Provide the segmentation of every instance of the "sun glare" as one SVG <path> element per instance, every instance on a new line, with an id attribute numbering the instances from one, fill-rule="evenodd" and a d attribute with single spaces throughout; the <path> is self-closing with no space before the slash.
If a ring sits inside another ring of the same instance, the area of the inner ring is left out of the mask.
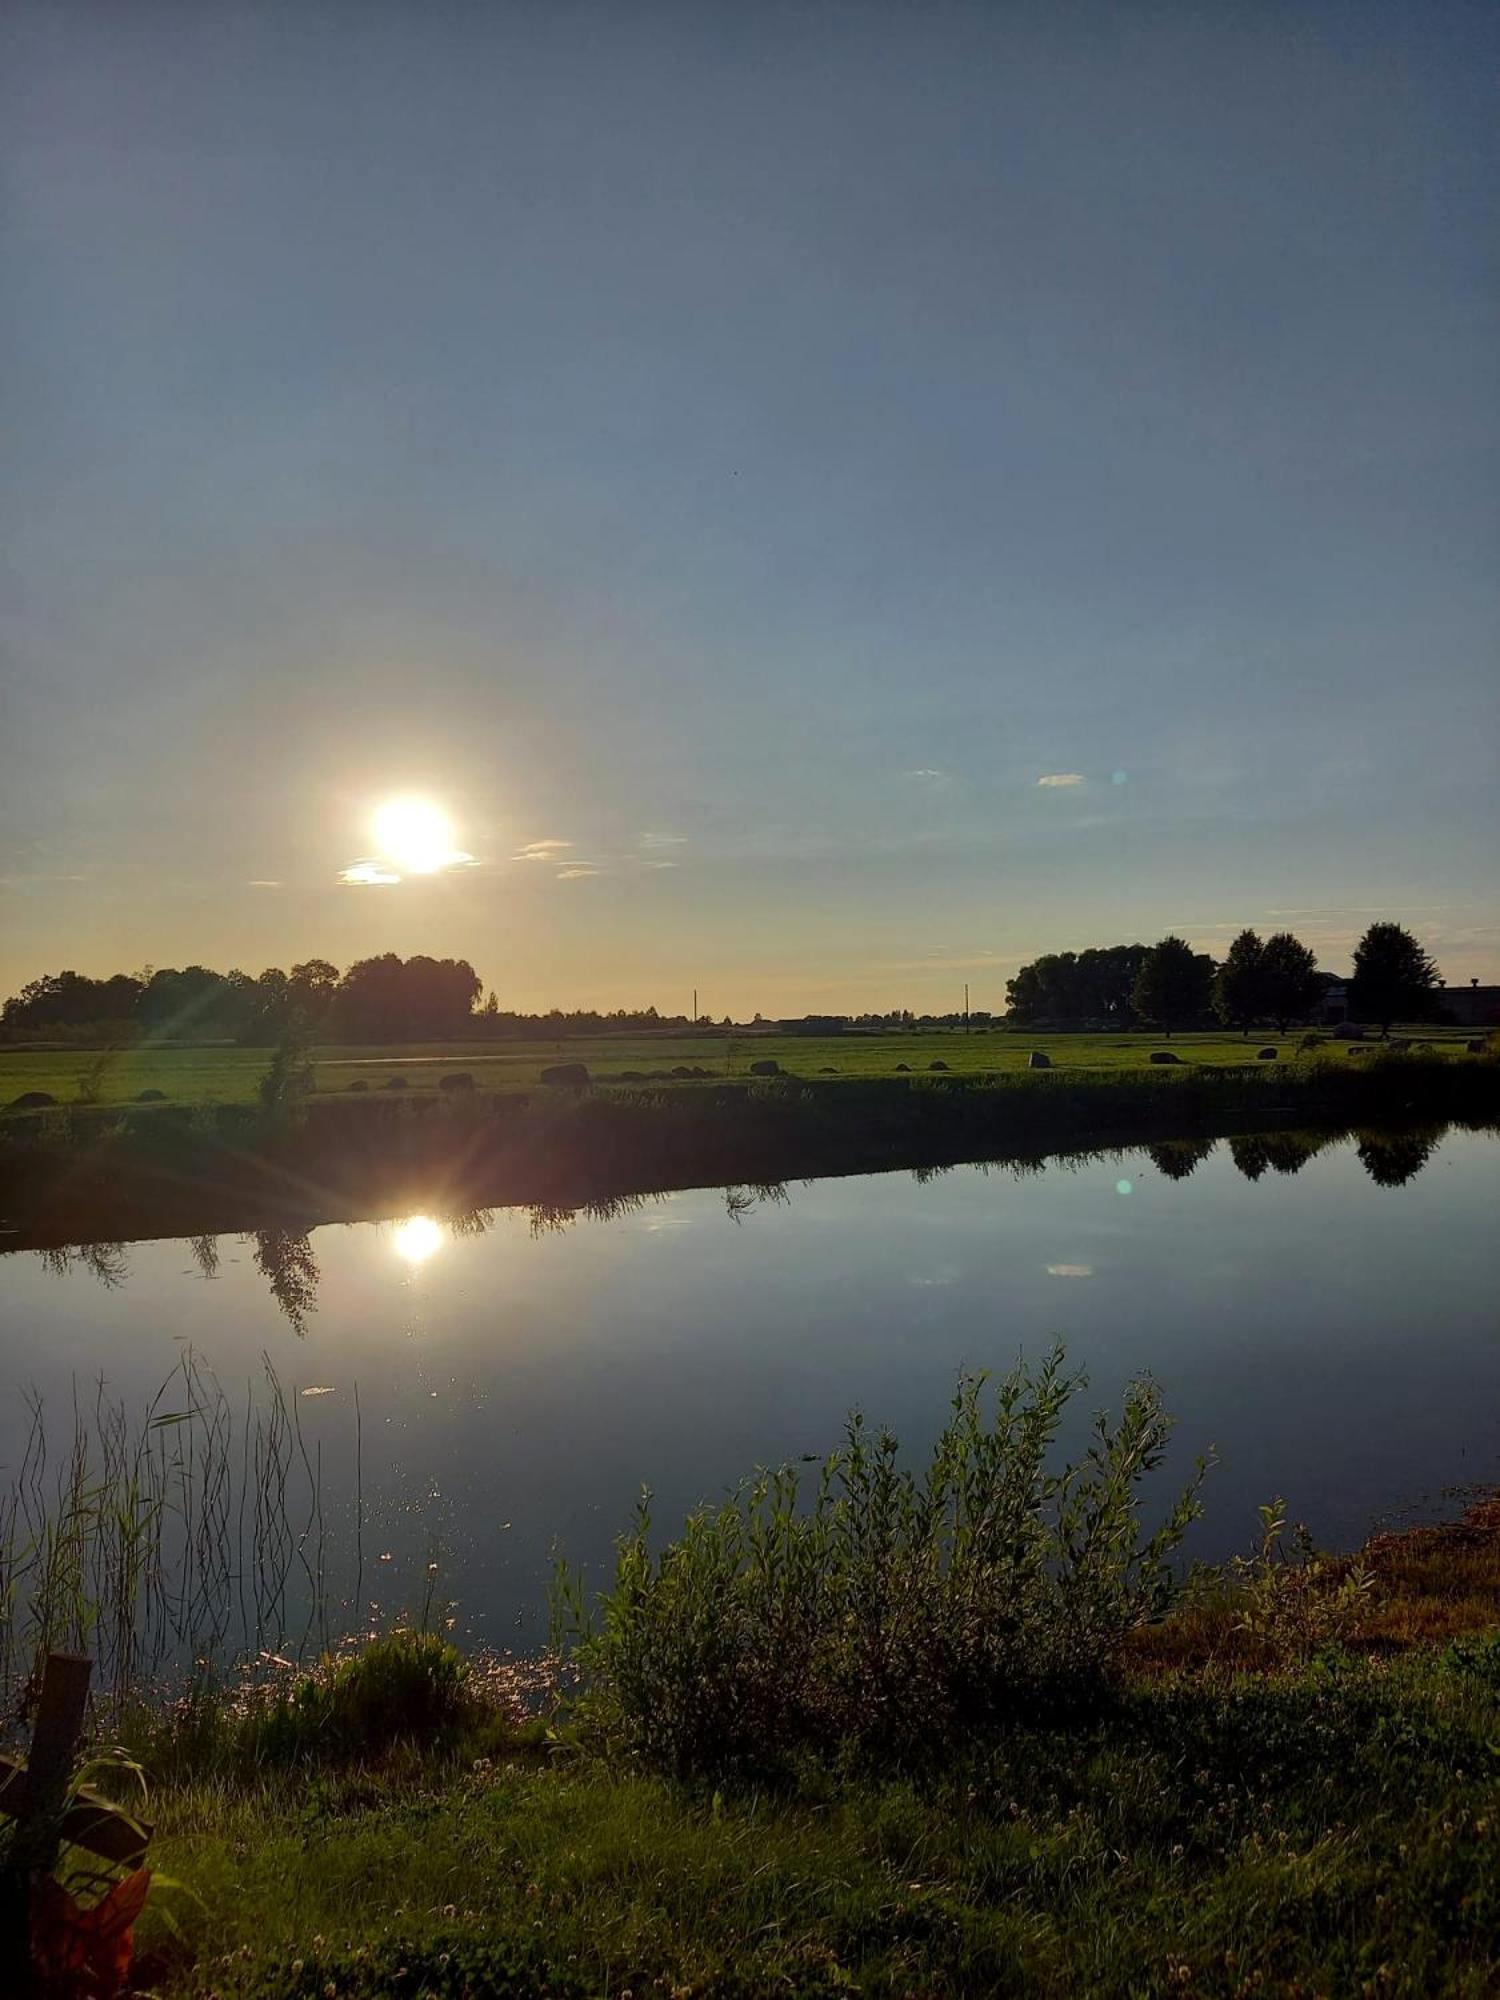
<path id="1" fill-rule="evenodd" d="M 440 1223 L 424 1215 L 414 1215 L 403 1220 L 396 1225 L 393 1235 L 393 1246 L 398 1256 L 409 1265 L 420 1266 L 432 1257 L 445 1241 L 445 1231 Z"/>
<path id="2" fill-rule="evenodd" d="M 453 824 L 443 810 L 430 802 L 412 797 L 388 801 L 374 814 L 373 833 L 380 856 L 405 874 L 432 874 L 471 858 L 457 849 Z"/>

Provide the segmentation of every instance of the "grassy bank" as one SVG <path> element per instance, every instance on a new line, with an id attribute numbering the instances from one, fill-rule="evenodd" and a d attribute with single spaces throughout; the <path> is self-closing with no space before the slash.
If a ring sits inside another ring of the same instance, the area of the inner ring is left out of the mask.
<path id="1" fill-rule="evenodd" d="M 1150 1067 L 1151 1052 L 1170 1049 L 1188 1066 L 1231 1067 L 1256 1059 L 1260 1047 L 1275 1047 L 1281 1059 L 1296 1060 L 1305 1036 L 1300 1028 L 1287 1036 L 1180 1033 L 1169 1040 L 1142 1032 L 1103 1034 L 948 1030 L 813 1037 L 768 1034 L 583 1038 L 565 1041 L 484 1042 L 366 1047 L 326 1045 L 311 1051 L 314 1085 L 320 1094 L 338 1094 L 359 1083 L 376 1090 L 398 1075 L 412 1092 L 433 1093 L 455 1071 L 467 1072 L 483 1092 L 527 1092 L 537 1088 L 543 1068 L 563 1061 L 583 1063 L 602 1086 L 628 1085 L 646 1076 L 660 1086 L 682 1089 L 705 1079 L 671 1075 L 678 1068 L 706 1071 L 713 1082 L 747 1078 L 752 1062 L 776 1061 L 787 1074 L 807 1079 L 863 1081 L 932 1071 L 934 1063 L 959 1076 L 1007 1075 L 1025 1070 L 1034 1051 L 1065 1072 L 1127 1072 Z M 0 1047 L 0 1122 L 19 1095 L 42 1090 L 64 1105 L 85 1101 L 118 1108 L 134 1103 L 143 1090 L 161 1091 L 163 1101 L 180 1106 L 251 1105 L 271 1057 L 265 1048 L 146 1044 L 116 1051 Z M 1462 1054 L 1476 1031 L 1447 1027 L 1419 1027 L 1397 1031 L 1441 1055 Z M 1320 1031 L 1321 1049 L 1339 1047 Z"/>
<path id="2" fill-rule="evenodd" d="M 1453 1120 L 1481 1124 L 1500 1118 L 1500 1063 L 1493 1058 L 1374 1053 L 1291 1063 L 898 1077 L 871 1080 L 774 1078 L 666 1087 L 650 1084 L 573 1091 L 316 1094 L 271 1116 L 252 1106 L 70 1106 L 14 1114 L 0 1126 L 0 1208 L 9 1247 L 315 1224 L 418 1210 L 453 1213 L 502 1204 L 572 1206 L 641 1193 L 992 1160 L 1040 1159 L 1050 1152 L 1300 1128 L 1339 1130 Z"/>
<path id="3" fill-rule="evenodd" d="M 592 1634 L 549 1674 L 543 1716 L 527 1715 L 523 1672 L 469 1662 L 435 1632 L 395 1632 L 307 1671 L 197 1689 L 173 1708 L 129 1708 L 121 1719 L 128 1751 L 154 1777 L 152 1865 L 167 1878 L 140 1923 L 138 1985 L 163 1999 L 518 1995 L 1086 1995 L 1484 1995 L 1500 1976 L 1500 1503 L 1333 1560 L 1287 1550 L 1282 1511 L 1267 1508 L 1255 1550 L 1166 1602 L 1161 1568 L 1192 1495 L 1147 1536 L 1135 1503 L 1169 1430 L 1154 1388 L 1138 1383 L 1077 1466 L 1051 1471 L 1058 1416 L 1073 1387 L 1057 1358 L 986 1390 L 965 1384 L 924 1472 L 857 1425 L 798 1497 L 788 1473 L 757 1478 L 666 1543 L 628 1533 Z"/>
<path id="4" fill-rule="evenodd" d="M 1500 1975 L 1500 1526 L 1492 1508 L 1463 1526 L 1384 1540 L 1350 1563 L 1242 1573 L 1203 1602 L 1137 1634 L 1108 1696 L 1075 1713 L 1015 1717 L 925 1773 L 808 1762 L 777 1786 L 678 1783 L 512 1716 L 491 1698 L 414 1744 L 385 1722 L 356 1750 L 336 1734 L 297 1761 L 191 1761 L 155 1793 L 156 1864 L 191 1887 L 192 1898 L 163 1894 L 141 1932 L 151 1989 L 165 1996 L 478 1995 L 970 1995 L 1489 1995 Z M 1361 1578 L 1352 1619 L 1332 1610 L 1352 1573 Z"/>

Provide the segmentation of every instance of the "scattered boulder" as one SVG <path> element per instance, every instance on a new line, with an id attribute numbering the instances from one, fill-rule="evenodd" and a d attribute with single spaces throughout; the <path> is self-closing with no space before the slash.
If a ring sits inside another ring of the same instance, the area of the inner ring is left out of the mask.
<path id="1" fill-rule="evenodd" d="M 562 1088 L 582 1089 L 589 1087 L 590 1073 L 585 1063 L 571 1062 L 549 1066 L 541 1071 L 540 1080 L 545 1085 Z"/>
<path id="2" fill-rule="evenodd" d="M 1406 1037 L 1388 1037 L 1385 1044 L 1387 1050 L 1407 1051 L 1413 1046 L 1410 1039 Z"/>
<path id="3" fill-rule="evenodd" d="M 829 1066 L 825 1066 L 820 1069 L 819 1074 L 824 1075 L 835 1075 L 840 1074 L 836 1068 Z"/>
<path id="4" fill-rule="evenodd" d="M 751 1075 L 764 1076 L 778 1076 L 782 1074 L 781 1064 L 774 1059 L 761 1059 L 750 1063 L 749 1068 Z"/>
<path id="5" fill-rule="evenodd" d="M 368 1082 L 363 1079 L 355 1079 L 350 1082 L 347 1087 L 350 1092 L 366 1092 L 369 1087 Z"/>
<path id="6" fill-rule="evenodd" d="M 934 1060 L 928 1066 L 930 1072 L 947 1071 L 949 1067 L 943 1060 Z"/>
<path id="7" fill-rule="evenodd" d="M 449 1072 L 439 1078 L 439 1088 L 445 1091 L 470 1091 L 475 1087 L 472 1075 L 467 1072 Z"/>
<path id="8" fill-rule="evenodd" d="M 385 1090 L 404 1090 L 409 1088 L 409 1080 L 405 1075 L 397 1073 L 386 1078 L 382 1086 Z"/>
<path id="9" fill-rule="evenodd" d="M 1336 1025 L 1332 1031 L 1333 1038 L 1342 1041 L 1364 1041 L 1366 1033 L 1364 1027 L 1354 1023 L 1343 1022 Z"/>
<path id="10" fill-rule="evenodd" d="M 617 1080 L 623 1082 L 639 1082 L 644 1080 L 643 1073 L 635 1070 L 627 1070 L 620 1073 Z"/>
<path id="11" fill-rule="evenodd" d="M 165 1102 L 167 1095 L 164 1091 L 154 1088 L 147 1088 L 137 1094 L 136 1102 Z"/>
<path id="12" fill-rule="evenodd" d="M 708 1080 L 712 1078 L 713 1072 L 706 1068 L 702 1067 L 695 1067 L 691 1072 L 694 1077 L 698 1079 Z"/>
<path id="13" fill-rule="evenodd" d="M 45 1091 L 33 1090 L 21 1094 L 11 1101 L 10 1109 L 34 1109 L 52 1106 L 58 1102 L 55 1096 Z"/>
<path id="14" fill-rule="evenodd" d="M 1273 1047 L 1265 1047 L 1259 1050 L 1257 1059 L 1263 1061 L 1273 1061 L 1278 1060 L 1278 1050 Z"/>
<path id="15" fill-rule="evenodd" d="M 904 1063 L 898 1063 L 895 1067 L 895 1073 L 910 1074 L 910 1066 Z"/>
<path id="16" fill-rule="evenodd" d="M 1181 1065 L 1182 1059 L 1173 1051 L 1151 1051 L 1148 1058 L 1150 1064 L 1157 1065 Z"/>
<path id="17" fill-rule="evenodd" d="M 1466 1052 L 1472 1054 L 1481 1054 L 1485 1052 L 1486 1044 L 1482 1038 L 1470 1038 L 1466 1044 Z"/>
<path id="18" fill-rule="evenodd" d="M 1043 1051 L 1031 1051 L 1028 1058 L 1028 1067 L 1033 1070 L 1046 1070 L 1052 1067 L 1051 1057 Z"/>
<path id="19" fill-rule="evenodd" d="M 672 1069 L 671 1074 L 674 1079 L 692 1079 L 696 1073 L 691 1066 L 679 1065 Z"/>

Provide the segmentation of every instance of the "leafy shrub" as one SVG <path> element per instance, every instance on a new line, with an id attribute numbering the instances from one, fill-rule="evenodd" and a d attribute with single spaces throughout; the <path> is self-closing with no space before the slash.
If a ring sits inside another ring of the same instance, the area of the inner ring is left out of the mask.
<path id="1" fill-rule="evenodd" d="M 1259 1508 L 1260 1540 L 1252 1556 L 1233 1561 L 1230 1567 L 1243 1595 L 1238 1628 L 1270 1664 L 1292 1664 L 1306 1660 L 1326 1646 L 1344 1643 L 1352 1634 L 1375 1583 L 1373 1573 L 1358 1559 L 1343 1561 L 1320 1556 L 1304 1526 L 1291 1530 L 1291 1548 L 1286 1547 L 1288 1524 L 1285 1502 L 1279 1497 Z"/>
<path id="2" fill-rule="evenodd" d="M 773 1769 L 798 1750 L 929 1758 L 964 1733 L 1036 1702 L 1089 1701 L 1101 1694 L 1128 1630 L 1165 1609 L 1174 1589 L 1167 1559 L 1196 1515 L 1203 1463 L 1154 1536 L 1142 1539 L 1137 1484 L 1159 1464 L 1171 1427 L 1153 1383 L 1133 1382 L 1115 1425 L 1101 1415 L 1084 1459 L 1056 1474 L 1046 1468 L 1066 1407 L 1083 1382 L 1055 1350 L 1035 1374 L 1020 1366 L 995 1386 L 993 1417 L 984 1413 L 984 1377 L 962 1380 L 924 1475 L 901 1467 L 896 1437 L 850 1417 L 843 1447 L 826 1458 L 806 1507 L 796 1467 L 758 1473 L 721 1505 L 691 1514 L 678 1540 L 652 1555 L 648 1493 L 618 1546 L 615 1577 L 594 1618 L 578 1577 L 560 1566 L 553 1602 L 555 1636 L 582 1674 L 581 1716 L 606 1736 L 666 1770 Z"/>
<path id="3" fill-rule="evenodd" d="M 346 1658 L 329 1662 L 278 1692 L 268 1704 L 245 1719 L 246 1747 L 256 1760 L 279 1763 L 318 1758 L 349 1758 L 383 1750 L 398 1741 L 429 1741 L 470 1718 L 471 1708 L 466 1686 L 468 1665 L 457 1649 L 435 1633 L 397 1629 Z"/>

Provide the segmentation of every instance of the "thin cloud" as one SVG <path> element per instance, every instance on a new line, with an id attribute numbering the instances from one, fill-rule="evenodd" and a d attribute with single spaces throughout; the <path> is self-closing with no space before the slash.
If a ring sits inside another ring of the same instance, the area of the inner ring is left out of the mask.
<path id="1" fill-rule="evenodd" d="M 935 767 L 919 767 L 901 773 L 907 780 L 930 782 L 945 780 L 949 775 L 946 771 Z"/>
<path id="2" fill-rule="evenodd" d="M 1094 1275 L 1092 1266 L 1088 1264 L 1049 1264 L 1046 1268 L 1047 1274 L 1056 1277 L 1072 1279 L 1087 1279 Z"/>
<path id="3" fill-rule="evenodd" d="M 685 836 L 659 832 L 646 832 L 640 835 L 640 845 L 645 849 L 651 850 L 687 844 Z"/>
<path id="4" fill-rule="evenodd" d="M 339 879 L 344 885 L 360 887 L 387 886 L 398 884 L 402 878 L 385 863 L 377 859 L 370 858 L 355 862 L 341 872 Z"/>
<path id="5" fill-rule="evenodd" d="M 569 849 L 575 844 L 569 840 L 554 838 L 546 838 L 526 844 L 517 853 L 514 858 L 521 860 L 532 860 L 543 861 L 551 859 L 561 852 Z"/>
<path id="6" fill-rule="evenodd" d="M 254 878 L 248 881 L 247 886 L 262 889 L 278 889 L 284 885 L 281 881 L 267 878 Z"/>
<path id="7" fill-rule="evenodd" d="M 653 871 L 669 870 L 676 869 L 678 865 L 677 861 L 666 859 L 649 860 L 645 865 Z"/>
<path id="8" fill-rule="evenodd" d="M 1047 774 L 1038 778 L 1037 785 L 1041 788 L 1069 788 L 1081 786 L 1086 782 L 1084 774 L 1067 772 Z"/>
<path id="9" fill-rule="evenodd" d="M 571 880 L 594 876 L 600 873 L 599 869 L 586 865 L 571 865 L 557 870 L 557 879 L 561 881 Z"/>

